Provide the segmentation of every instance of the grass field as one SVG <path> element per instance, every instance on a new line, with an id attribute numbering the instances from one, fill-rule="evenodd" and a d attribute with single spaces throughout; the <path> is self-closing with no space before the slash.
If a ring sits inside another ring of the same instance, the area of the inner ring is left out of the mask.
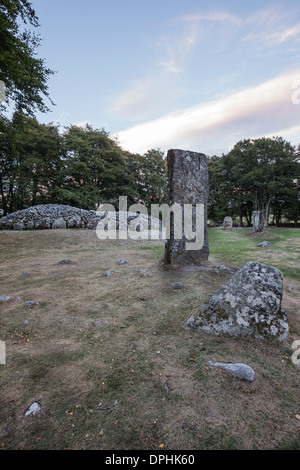
<path id="1" fill-rule="evenodd" d="M 300 410 L 299 387 L 300 369 L 291 361 L 293 341 L 300 340 L 300 311 L 299 304 L 300 282 L 300 229 L 270 228 L 262 234 L 253 234 L 249 229 L 236 229 L 226 234 L 219 228 L 209 228 L 210 266 L 221 264 L 240 269 L 247 261 L 254 260 L 278 267 L 284 275 L 283 305 L 287 311 L 290 328 L 290 339 L 284 344 L 221 337 L 185 330 L 183 324 L 193 311 L 233 275 L 223 270 L 218 276 L 214 271 L 188 270 L 161 272 L 156 265 L 163 253 L 163 241 L 99 241 L 94 231 L 76 230 L 59 230 L 16 232 L 0 231 L 0 295 L 10 296 L 10 300 L 0 303 L 0 339 L 6 343 L 6 364 L 0 366 L 0 449 L 108 449 L 113 450 L 136 449 L 140 450 L 267 449 L 300 449 Z M 243 382 L 220 370 L 206 365 L 210 361 L 245 362 L 255 370 L 255 380 L 251 383 Z M 26 411 L 33 402 L 38 402 L 42 408 L 38 414 L 24 417 Z M 175 292 L 169 285 L 175 281 L 183 281 L 184 288 Z M 261 240 L 268 240 L 273 244 L 265 248 L 256 247 Z M 56 264 L 63 259 L 71 259 L 75 264 Z M 129 262 L 121 266 L 116 262 L 123 257 Z M 106 269 L 111 271 L 111 277 L 103 276 Z M 32 305 L 24 305 L 25 301 L 38 302 Z"/>

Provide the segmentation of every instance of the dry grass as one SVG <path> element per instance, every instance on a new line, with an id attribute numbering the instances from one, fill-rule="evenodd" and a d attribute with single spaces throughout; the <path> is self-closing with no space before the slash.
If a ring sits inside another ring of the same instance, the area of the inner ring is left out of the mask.
<path id="1" fill-rule="evenodd" d="M 246 230 L 226 235 L 219 229 L 210 229 L 211 265 L 221 263 L 239 268 L 251 258 L 292 270 L 286 271 L 283 303 L 289 315 L 290 339 L 286 344 L 277 345 L 249 340 L 239 340 L 196 333 L 183 329 L 183 323 L 198 306 L 231 277 L 226 271 L 219 276 L 210 272 L 195 270 L 164 272 L 157 270 L 156 264 L 163 252 L 163 242 L 99 241 L 93 231 L 59 230 L 28 232 L 0 232 L 1 264 L 0 295 L 9 295 L 11 299 L 0 304 L 0 339 L 6 342 L 6 366 L 0 366 L 0 446 L 4 449 L 158 449 L 162 443 L 165 449 L 179 450 L 212 449 L 299 449 L 300 422 L 294 415 L 300 414 L 299 391 L 299 369 L 291 361 L 293 341 L 300 338 L 299 303 L 300 282 L 294 274 L 299 271 L 299 253 L 289 259 L 276 251 L 288 252 L 291 243 L 300 248 L 298 232 L 273 231 L 275 242 L 270 253 L 255 247 L 257 242 Z M 241 382 L 221 370 L 207 367 L 208 360 L 230 362 L 246 362 L 256 371 L 254 383 Z M 24 419 L 24 412 L 34 400 L 40 403 L 43 412 Z M 183 281 L 184 289 L 175 291 L 169 287 L 172 281 Z M 72 259 L 74 264 L 58 265 L 59 260 Z M 31 307 L 23 304 L 28 300 L 40 303 Z M 128 263 L 119 267 L 117 260 L 126 258 Z M 102 274 L 109 269 L 113 275 L 107 278 Z M 235 247 L 231 254 L 229 245 Z"/>

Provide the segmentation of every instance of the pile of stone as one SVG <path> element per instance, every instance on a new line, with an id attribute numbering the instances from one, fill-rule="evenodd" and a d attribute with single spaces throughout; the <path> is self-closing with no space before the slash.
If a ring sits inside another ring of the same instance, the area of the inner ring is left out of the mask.
<path id="1" fill-rule="evenodd" d="M 83 229 L 96 229 L 99 222 L 105 219 L 105 224 L 111 227 L 115 225 L 114 221 L 116 220 L 116 228 L 119 229 L 119 213 L 108 212 L 104 213 L 91 210 L 87 210 L 81 209 L 67 205 L 51 204 L 33 206 L 26 209 L 20 210 L 3 217 L 0 220 L 0 229 L 5 230 L 62 229 L 70 228 Z M 129 223 L 136 219 L 138 220 L 138 224 L 144 229 L 152 228 L 159 229 L 160 225 L 160 221 L 148 215 L 130 212 L 126 212 L 124 217 L 122 217 L 122 223 L 128 227 Z M 138 226 L 135 231 L 140 231 Z"/>

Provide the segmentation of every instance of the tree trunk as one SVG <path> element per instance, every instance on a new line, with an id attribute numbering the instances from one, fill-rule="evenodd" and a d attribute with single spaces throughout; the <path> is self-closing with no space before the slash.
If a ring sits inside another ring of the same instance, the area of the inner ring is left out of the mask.
<path id="1" fill-rule="evenodd" d="M 269 219 L 270 205 L 270 200 L 268 200 L 265 206 L 264 215 L 264 226 L 267 227 L 269 223 Z"/>

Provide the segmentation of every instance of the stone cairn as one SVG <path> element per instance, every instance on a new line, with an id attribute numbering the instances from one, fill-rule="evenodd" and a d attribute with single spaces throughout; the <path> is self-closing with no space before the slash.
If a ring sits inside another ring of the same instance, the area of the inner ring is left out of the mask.
<path id="1" fill-rule="evenodd" d="M 171 213 L 170 228 L 170 235 L 166 242 L 164 256 L 160 264 L 166 267 L 170 266 L 197 265 L 208 259 L 209 251 L 207 224 L 207 209 L 209 190 L 209 182 L 207 160 L 205 155 L 199 153 L 177 149 L 170 149 L 167 154 L 168 176 L 168 191 L 167 202 L 170 208 L 174 204 L 180 204 L 183 213 L 185 204 L 193 205 L 194 209 L 192 213 L 192 231 L 196 232 L 196 213 L 195 204 L 204 204 L 204 243 L 201 249 L 192 250 L 186 250 L 186 239 L 184 233 L 180 239 L 174 237 L 174 218 Z"/>
<path id="2" fill-rule="evenodd" d="M 108 225 L 113 224 L 116 218 L 116 228 L 119 229 L 119 225 L 123 223 L 122 229 L 126 229 L 129 224 L 136 219 L 138 219 L 138 223 L 143 229 L 153 227 L 156 229 L 160 229 L 160 221 L 150 216 L 129 212 L 119 220 L 119 212 L 113 213 L 111 212 L 103 213 L 91 210 L 86 210 L 67 205 L 51 204 L 38 205 L 23 209 L 7 215 L 0 218 L 0 230 L 32 230 L 55 229 L 88 229 L 95 230 L 99 222 L 105 219 L 105 221 Z"/>

